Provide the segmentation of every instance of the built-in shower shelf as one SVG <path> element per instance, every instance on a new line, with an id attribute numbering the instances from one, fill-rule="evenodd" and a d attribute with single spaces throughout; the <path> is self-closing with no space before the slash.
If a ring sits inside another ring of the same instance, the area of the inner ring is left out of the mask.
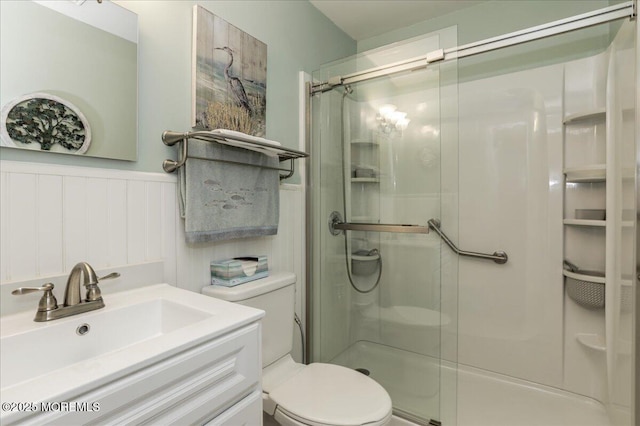
<path id="1" fill-rule="evenodd" d="M 568 271 L 570 270 L 563 270 L 563 275 L 567 277 L 575 279 L 581 281 L 587 281 L 595 283 L 604 284 L 606 280 L 605 277 L 598 276 L 592 275 L 587 275 L 579 273 Z"/>
<path id="2" fill-rule="evenodd" d="M 606 344 L 603 337 L 599 335 L 595 334 L 587 333 L 580 333 L 576 334 L 576 338 L 579 343 L 588 348 L 600 352 L 606 352 Z"/>
<path id="3" fill-rule="evenodd" d="M 352 145 L 363 146 L 378 146 L 379 144 L 378 142 L 371 139 L 352 139 L 351 142 Z"/>
<path id="4" fill-rule="evenodd" d="M 381 179 L 377 178 L 352 178 L 351 181 L 353 183 L 379 183 Z"/>
<path id="5" fill-rule="evenodd" d="M 606 112 L 605 108 L 598 108 L 591 110 L 583 111 L 566 116 L 563 121 L 564 124 L 571 124 L 583 122 L 596 121 L 603 121 L 606 117 Z"/>
<path id="6" fill-rule="evenodd" d="M 606 220 L 595 220 L 573 219 L 564 219 L 563 223 L 566 225 L 580 226 L 599 227 L 606 227 Z M 621 224 L 622 227 L 632 227 L 635 223 L 632 221 L 622 221 Z"/>
<path id="7" fill-rule="evenodd" d="M 572 168 L 567 168 L 563 171 L 566 176 L 566 182 L 571 183 L 583 183 L 604 182 L 606 179 L 606 164 L 594 164 L 594 165 Z"/>
<path id="8" fill-rule="evenodd" d="M 563 223 L 566 225 L 585 226 L 604 227 L 607 221 L 603 220 L 596 220 L 574 219 L 564 219 Z"/>

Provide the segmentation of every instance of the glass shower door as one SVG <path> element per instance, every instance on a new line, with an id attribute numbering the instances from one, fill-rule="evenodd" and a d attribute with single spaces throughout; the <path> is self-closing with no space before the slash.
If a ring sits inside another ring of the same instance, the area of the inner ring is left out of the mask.
<path id="1" fill-rule="evenodd" d="M 328 225 L 331 216 L 348 223 L 425 225 L 430 218 L 441 220 L 443 230 L 455 238 L 457 229 L 457 75 L 455 63 L 450 62 L 417 71 L 390 75 L 335 88 L 312 97 L 312 206 L 313 228 L 311 361 L 336 363 L 367 374 L 384 386 L 391 396 L 396 414 L 421 423 L 446 419 L 446 424 L 455 424 L 455 391 L 457 276 L 456 260 L 435 234 L 380 232 L 376 230 L 331 232 Z M 327 81 L 330 77 L 347 74 L 422 55 L 437 49 L 443 36 L 454 46 L 456 30 L 447 31 L 368 52 L 325 66 L 314 74 L 314 81 Z"/>

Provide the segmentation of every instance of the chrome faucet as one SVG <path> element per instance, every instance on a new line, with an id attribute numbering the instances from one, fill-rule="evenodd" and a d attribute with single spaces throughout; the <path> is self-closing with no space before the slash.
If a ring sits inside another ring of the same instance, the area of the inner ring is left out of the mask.
<path id="1" fill-rule="evenodd" d="M 80 262 L 73 267 L 67 281 L 64 299 L 64 305 L 59 307 L 56 299 L 52 292 L 54 285 L 48 282 L 41 287 L 24 287 L 16 289 L 11 293 L 14 295 L 20 295 L 27 294 L 39 291 L 45 292 L 40 300 L 34 321 L 39 322 L 49 321 L 90 311 L 105 307 L 98 284 L 100 280 L 115 278 L 120 276 L 118 272 L 111 273 L 103 277 L 98 278 L 93 268 L 87 262 Z M 86 286 L 86 296 L 83 300 L 81 294 L 82 286 Z"/>

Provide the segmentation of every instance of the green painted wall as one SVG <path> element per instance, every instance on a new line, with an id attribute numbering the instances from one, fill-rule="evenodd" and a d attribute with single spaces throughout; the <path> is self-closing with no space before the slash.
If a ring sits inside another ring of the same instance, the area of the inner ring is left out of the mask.
<path id="1" fill-rule="evenodd" d="M 43 92 L 58 96 L 76 106 L 90 123 L 91 131 L 90 147 L 84 155 L 122 159 L 136 159 L 135 143 L 131 143 L 131 135 L 136 133 L 136 77 L 137 47 L 135 43 L 91 26 L 33 2 L 21 1 L 1 1 L 0 6 L 0 105 L 5 105 L 26 94 Z M 40 144 L 31 143 L 32 149 L 40 149 Z M 20 34 L 19 43 L 15 43 L 15 34 Z M 61 145 L 53 145 L 52 150 L 60 149 Z"/>
<path id="2" fill-rule="evenodd" d="M 432 32 L 455 25 L 458 25 L 458 46 L 561 19 L 609 6 L 609 0 L 494 0 L 426 21 L 363 40 L 358 42 L 358 53 L 419 35 Z M 529 43 L 459 60 L 459 82 L 537 67 L 593 55 L 603 50 L 609 45 L 611 28 L 608 24 Z M 613 4 L 619 0 L 610 0 Z"/>
<path id="3" fill-rule="evenodd" d="M 357 43 L 339 29 L 306 0 L 258 1 L 200 1 L 182 0 L 172 1 L 125 0 L 116 2 L 136 13 L 139 19 L 139 120 L 138 124 L 139 142 L 138 161 L 130 162 L 26 151 L 8 148 L 0 148 L 0 158 L 6 160 L 25 161 L 155 172 L 160 172 L 163 159 L 176 157 L 175 148 L 163 146 L 160 134 L 165 130 L 185 131 L 190 129 L 191 117 L 191 63 L 192 7 L 196 3 L 267 44 L 268 48 L 267 115 L 267 137 L 278 141 L 291 148 L 298 148 L 299 115 L 298 108 L 298 72 L 302 70 L 310 73 L 319 68 L 321 64 L 354 54 Z M 299 182 L 299 177 L 295 176 L 287 182 Z"/>

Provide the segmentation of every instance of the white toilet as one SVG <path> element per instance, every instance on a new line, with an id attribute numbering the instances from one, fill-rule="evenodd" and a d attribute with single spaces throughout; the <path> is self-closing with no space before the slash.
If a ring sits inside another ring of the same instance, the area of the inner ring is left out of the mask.
<path id="1" fill-rule="evenodd" d="M 294 303 L 296 275 L 289 272 L 271 273 L 269 277 L 233 287 L 207 286 L 202 289 L 202 294 L 264 310 L 266 314 L 262 322 L 263 410 L 282 425 L 345 426 L 360 425 L 375 426 L 388 424 L 392 414 L 391 399 L 383 387 L 370 378 L 354 370 L 332 364 L 314 363 L 307 365 L 295 363 L 291 356 L 294 325 Z"/>

